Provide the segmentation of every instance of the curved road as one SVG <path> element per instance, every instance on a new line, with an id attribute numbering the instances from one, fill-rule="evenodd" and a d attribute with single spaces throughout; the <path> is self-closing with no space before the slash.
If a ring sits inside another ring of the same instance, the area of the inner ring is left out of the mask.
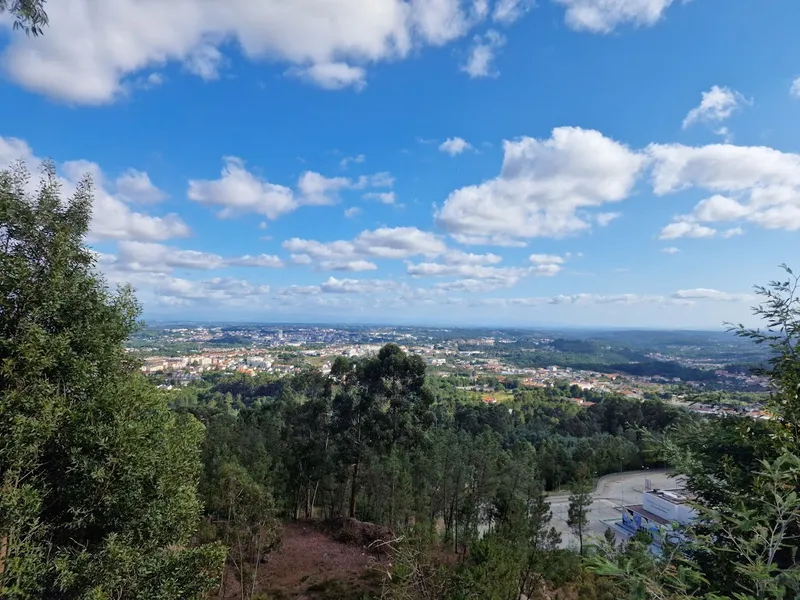
<path id="1" fill-rule="evenodd" d="M 594 498 L 607 498 L 613 496 L 615 492 L 621 492 L 627 487 L 631 492 L 644 490 L 644 480 L 650 478 L 654 487 L 667 487 L 672 485 L 666 469 L 648 469 L 637 471 L 630 471 L 606 475 L 599 478 L 593 493 Z M 562 497 L 568 498 L 571 493 L 570 491 L 548 492 L 548 499 L 556 500 Z"/>
<path id="2" fill-rule="evenodd" d="M 593 499 L 589 517 L 588 535 L 602 536 L 607 528 L 603 521 L 621 518 L 620 506 L 641 504 L 641 495 L 645 488 L 646 480 L 650 480 L 652 488 L 667 489 L 680 486 L 678 481 L 670 476 L 666 470 L 658 469 L 630 472 L 607 475 L 600 478 L 592 495 Z M 569 504 L 569 492 L 559 492 L 548 496 L 553 516 L 552 525 L 562 534 L 562 547 L 578 546 L 577 539 L 566 524 Z"/>

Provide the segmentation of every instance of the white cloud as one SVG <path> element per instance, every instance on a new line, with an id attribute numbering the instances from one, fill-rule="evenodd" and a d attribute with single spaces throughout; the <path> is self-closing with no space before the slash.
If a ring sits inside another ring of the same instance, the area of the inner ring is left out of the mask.
<path id="1" fill-rule="evenodd" d="M 272 255 L 261 254 L 257 255 L 245 255 L 225 260 L 226 266 L 257 267 L 272 268 L 279 268 L 284 266 L 283 262 L 279 257 Z"/>
<path id="2" fill-rule="evenodd" d="M 739 227 L 735 227 L 726 230 L 721 233 L 721 238 L 728 238 L 744 234 L 743 228 Z"/>
<path id="3" fill-rule="evenodd" d="M 706 238 L 716 236 L 716 230 L 690 221 L 676 221 L 664 227 L 660 232 L 659 239 L 665 240 L 669 240 L 681 238 Z"/>
<path id="4" fill-rule="evenodd" d="M 695 288 L 697 289 L 679 290 L 673 293 L 671 297 L 676 299 L 703 300 L 735 301 L 748 300 L 752 297 L 748 294 L 731 294 L 712 289 L 704 288 Z"/>
<path id="5" fill-rule="evenodd" d="M 512 278 L 516 281 L 519 277 L 525 273 L 523 269 L 519 268 L 504 268 L 480 265 L 460 264 L 450 264 L 427 262 L 415 264 L 408 262 L 406 272 L 410 275 L 416 277 L 450 277 L 454 276 L 463 277 L 467 277 L 475 279 L 483 279 Z"/>
<path id="6" fill-rule="evenodd" d="M 352 66 L 342 62 L 316 64 L 305 68 L 294 67 L 286 71 L 288 75 L 296 77 L 316 85 L 327 90 L 341 90 L 351 86 L 359 92 L 366 87 L 366 70 L 361 67 Z"/>
<path id="7" fill-rule="evenodd" d="M 564 264 L 564 258 L 560 256 L 556 255 L 538 254 L 531 254 L 529 257 L 529 261 L 534 264 L 538 265 L 547 264 Z"/>
<path id="8" fill-rule="evenodd" d="M 493 63 L 500 48 L 504 46 L 506 42 L 505 36 L 494 30 L 490 30 L 482 36 L 475 36 L 466 63 L 462 65 L 461 70 L 467 73 L 471 78 L 490 77 L 495 77 L 499 75 L 499 71 L 495 69 Z"/>
<path id="9" fill-rule="evenodd" d="M 350 164 L 361 164 L 365 162 L 366 158 L 365 154 L 357 154 L 359 155 L 344 157 L 340 162 L 340 167 L 343 169 L 347 169 Z"/>
<path id="10" fill-rule="evenodd" d="M 668 247 L 666 247 L 661 250 L 664 253 L 672 255 L 672 254 L 676 254 L 680 252 L 680 249 L 676 247 L 672 246 Z"/>
<path id="11" fill-rule="evenodd" d="M 219 49 L 235 47 L 249 60 L 263 59 L 298 68 L 312 81 L 327 87 L 343 87 L 364 81 L 364 67 L 380 61 L 403 59 L 415 50 L 427 46 L 441 46 L 464 35 L 486 16 L 486 10 L 474 10 L 474 3 L 455 0 L 339 0 L 335 2 L 324 0 L 264 0 L 256 3 L 251 0 L 176 0 L 168 2 L 161 0 L 63 0 L 48 6 L 50 21 L 45 37 L 13 36 L 2 58 L 8 77 L 28 89 L 74 103 L 98 104 L 112 101 L 123 92 L 125 81 L 141 71 L 176 61 L 207 78 L 216 76 L 224 60 Z"/>
<path id="12" fill-rule="evenodd" d="M 554 129 L 550 139 L 542 140 L 526 137 L 513 141 L 504 141 L 504 158 L 500 176 L 481 184 L 465 187 L 452 192 L 436 215 L 437 223 L 463 243 L 518 244 L 522 239 L 537 237 L 559 237 L 587 229 L 591 225 L 577 211 L 622 200 L 629 195 L 645 162 L 645 157 L 593 130 L 564 127 Z"/>
<path id="13" fill-rule="evenodd" d="M 535 4 L 533 0 L 498 0 L 494 8 L 492 15 L 493 20 L 504 25 L 510 25 L 516 21 L 532 8 Z"/>
<path id="14" fill-rule="evenodd" d="M 221 206 L 220 217 L 225 218 L 251 213 L 259 214 L 274 220 L 305 205 L 317 206 L 335 204 L 339 199 L 339 191 L 350 189 L 362 189 L 366 187 L 383 187 L 393 184 L 393 180 L 387 172 L 368 176 L 361 176 L 355 181 L 342 177 L 329 178 L 312 171 L 308 171 L 302 174 L 297 183 L 297 193 L 287 186 L 270 183 L 247 170 L 242 160 L 235 157 L 226 157 L 220 178 L 215 180 L 190 180 L 187 195 L 192 200 L 206 205 Z"/>
<path id="15" fill-rule="evenodd" d="M 388 172 L 381 172 L 366 176 L 362 175 L 353 183 L 352 187 L 355 189 L 363 189 L 367 187 L 392 187 L 395 181 L 394 177 Z"/>
<path id="16" fill-rule="evenodd" d="M 539 276 L 553 276 L 560 272 L 562 268 L 559 264 L 549 263 L 551 264 L 540 264 L 533 267 L 528 270 L 527 273 Z"/>
<path id="17" fill-rule="evenodd" d="M 331 277 L 319 286 L 322 293 L 339 294 L 365 294 L 386 292 L 395 290 L 402 286 L 396 282 L 388 280 L 369 280 L 339 279 Z"/>
<path id="18" fill-rule="evenodd" d="M 512 287 L 518 281 L 512 278 L 506 279 L 501 278 L 497 279 L 462 279 L 450 282 L 437 283 L 432 287 L 436 290 L 452 293 L 454 292 L 469 293 L 480 293 Z"/>
<path id="19" fill-rule="evenodd" d="M 682 124 L 684 129 L 699 121 L 716 122 L 722 121 L 728 118 L 743 104 L 749 104 L 748 100 L 740 93 L 725 87 L 715 85 L 707 92 L 703 92 L 701 102 L 698 106 L 689 111 Z M 723 133 L 727 136 L 728 132 L 726 127 Z"/>
<path id="20" fill-rule="evenodd" d="M 697 204 L 693 212 L 693 218 L 701 222 L 727 221 L 739 219 L 747 215 L 749 211 L 747 207 L 732 199 L 721 195 L 715 195 L 711 197 L 703 200 Z"/>
<path id="21" fill-rule="evenodd" d="M 364 260 L 351 260 L 349 261 L 323 261 L 320 266 L 323 270 L 344 271 L 352 272 L 369 271 L 377 270 L 377 265 L 372 262 Z"/>
<path id="22" fill-rule="evenodd" d="M 222 54 L 216 46 L 210 43 L 201 43 L 190 52 L 184 63 L 187 70 L 206 81 L 212 81 L 219 78 L 219 72 L 223 65 L 225 60 Z"/>
<path id="23" fill-rule="evenodd" d="M 189 226 L 176 214 L 156 216 L 132 210 L 127 202 L 135 198 L 140 201 L 144 199 L 154 200 L 157 191 L 151 183 L 149 188 L 141 186 L 145 180 L 149 183 L 148 174 L 129 170 L 126 175 L 121 176 L 122 182 L 121 191 L 117 180 L 117 193 L 111 193 L 107 187 L 106 179 L 99 165 L 90 161 L 76 160 L 57 165 L 64 194 L 71 195 L 85 174 L 91 175 L 94 183 L 94 200 L 89 235 L 91 240 L 126 240 L 160 241 L 190 235 Z M 24 140 L 0 137 L 0 169 L 8 168 L 15 160 L 24 160 L 32 174 L 38 171 L 42 162 Z M 125 176 L 136 172 L 133 183 Z M 127 197 L 119 192 L 127 192 Z"/>
<path id="24" fill-rule="evenodd" d="M 607 212 L 603 213 L 599 213 L 595 215 L 595 219 L 597 223 L 600 227 L 605 227 L 615 220 L 622 216 L 620 212 Z"/>
<path id="25" fill-rule="evenodd" d="M 673 0 L 552 0 L 556 3 L 566 7 L 565 21 L 572 29 L 588 31 L 596 33 L 608 33 L 612 31 L 619 25 L 627 23 L 637 26 L 651 26 L 658 22 L 668 7 L 672 4 Z"/>
<path id="26" fill-rule="evenodd" d="M 716 135 L 720 135 L 723 139 L 725 143 L 731 143 L 733 139 L 733 134 L 727 126 L 723 126 L 713 131 Z"/>
<path id="27" fill-rule="evenodd" d="M 370 256 L 385 258 L 394 258 L 398 259 L 420 254 L 430 256 L 442 254 L 446 249 L 444 242 L 432 233 L 422 231 L 414 227 L 384 228 L 371 231 L 364 231 L 354 240 L 357 248 L 368 251 Z"/>
<path id="28" fill-rule="evenodd" d="M 793 82 L 790 88 L 790 93 L 793 97 L 798 98 L 800 98 L 800 76 L 793 81 Z"/>
<path id="29" fill-rule="evenodd" d="M 362 209 L 359 207 L 357 207 L 353 206 L 355 207 L 350 207 L 346 209 L 345 208 L 344 215 L 346 218 L 352 218 L 356 216 L 362 212 Z"/>
<path id="30" fill-rule="evenodd" d="M 250 309 L 264 304 L 268 299 L 270 288 L 266 285 L 258 285 L 247 281 L 234 278 L 215 278 L 203 280 L 192 280 L 174 277 L 164 273 L 149 273 L 119 272 L 112 270 L 105 272 L 110 283 L 130 283 L 137 291 L 137 296 L 151 299 L 154 304 L 165 304 L 177 306 L 195 306 L 204 305 L 217 307 L 225 306 Z"/>
<path id="31" fill-rule="evenodd" d="M 690 147 L 677 144 L 653 144 L 646 148 L 653 164 L 652 175 L 654 192 L 659 196 L 695 187 L 710 192 L 712 196 L 699 202 L 691 214 L 679 217 L 679 221 L 698 223 L 716 223 L 740 220 L 768 229 L 780 229 L 792 231 L 800 229 L 800 155 L 782 152 L 773 148 L 738 146 L 727 144 L 716 144 L 698 147 Z M 688 225 L 681 226 L 689 231 Z"/>
<path id="32" fill-rule="evenodd" d="M 482 254 L 466 253 L 459 250 L 450 250 L 443 255 L 442 260 L 445 264 L 456 265 L 490 265 L 502 262 L 502 257 L 493 253 Z"/>
<path id="33" fill-rule="evenodd" d="M 449 154 L 451 156 L 455 156 L 464 152 L 464 151 L 472 149 L 472 146 L 462 138 L 458 137 L 453 137 L 446 140 L 437 148 L 442 152 Z"/>
<path id="34" fill-rule="evenodd" d="M 436 235 L 411 227 L 382 228 L 371 231 L 364 231 L 351 241 L 341 240 L 330 242 L 293 238 L 284 242 L 283 247 L 291 253 L 292 261 L 296 264 L 312 265 L 322 269 L 352 270 L 372 270 L 373 264 L 366 259 L 402 259 L 417 255 L 436 256 L 443 254 L 447 249 L 444 243 Z M 349 269 L 343 267 L 349 265 Z"/>
<path id="35" fill-rule="evenodd" d="M 352 187 L 352 183 L 349 179 L 342 177 L 327 178 L 316 172 L 306 171 L 300 178 L 297 186 L 299 191 L 302 195 L 301 203 L 308 205 L 324 205 L 333 204 L 338 201 L 338 193 L 342 190 Z"/>
<path id="36" fill-rule="evenodd" d="M 189 199 L 203 204 L 223 206 L 220 216 L 225 218 L 248 213 L 257 213 L 273 220 L 298 208 L 299 203 L 290 188 L 280 185 L 270 183 L 257 177 L 248 171 L 240 159 L 233 157 L 227 157 L 219 180 L 190 180 L 187 195 Z"/>
<path id="37" fill-rule="evenodd" d="M 369 200 L 375 200 L 381 203 L 389 205 L 391 204 L 395 204 L 396 200 L 396 194 L 393 192 L 372 192 L 363 195 L 363 198 Z"/>
<path id="38" fill-rule="evenodd" d="M 279 268 L 284 264 L 278 257 L 263 254 L 256 256 L 245 255 L 226 259 L 217 254 L 190 250 L 185 250 L 157 243 L 150 243 L 131 241 L 120 241 L 117 245 L 117 256 L 104 255 L 102 262 L 107 265 L 112 264 L 118 272 L 140 272 L 169 273 L 178 268 L 197 270 L 213 270 L 231 266 Z"/>
<path id="39" fill-rule="evenodd" d="M 147 173 L 130 169 L 116 179 L 116 193 L 122 199 L 129 202 L 147 204 L 160 202 L 168 196 L 152 183 Z"/>

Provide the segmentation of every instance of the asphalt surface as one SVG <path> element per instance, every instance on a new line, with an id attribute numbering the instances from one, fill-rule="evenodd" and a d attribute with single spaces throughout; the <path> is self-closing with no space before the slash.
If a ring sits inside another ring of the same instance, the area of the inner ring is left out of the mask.
<path id="1" fill-rule="evenodd" d="M 646 485 L 646 479 L 650 480 L 652 488 L 669 489 L 680 485 L 663 470 L 647 470 L 601 477 L 593 494 L 593 502 L 590 509 L 588 530 L 584 537 L 585 543 L 587 536 L 602 537 L 608 527 L 603 521 L 621 519 L 620 505 L 641 504 L 641 497 Z M 578 538 L 573 535 L 567 524 L 569 501 L 569 493 L 560 493 L 548 496 L 553 515 L 552 524 L 562 534 L 562 547 L 578 547 Z M 622 535 L 617 531 L 612 529 L 620 540 Z"/>

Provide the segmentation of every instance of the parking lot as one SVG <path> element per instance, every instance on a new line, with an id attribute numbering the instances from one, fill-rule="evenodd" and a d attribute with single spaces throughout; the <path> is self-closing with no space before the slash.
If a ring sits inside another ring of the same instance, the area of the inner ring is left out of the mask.
<path id="1" fill-rule="evenodd" d="M 593 502 L 590 510 L 587 536 L 602 536 L 607 527 L 603 521 L 619 519 L 621 515 L 620 507 L 624 505 L 641 504 L 641 493 L 645 490 L 646 480 L 650 480 L 651 487 L 664 489 L 676 487 L 680 484 L 663 470 L 648 470 L 644 471 L 605 476 L 599 480 L 593 495 Z M 578 547 L 577 537 L 573 535 L 567 524 L 569 501 L 569 493 L 552 495 L 548 497 L 553 515 L 552 524 L 562 534 L 562 547 Z M 621 536 L 616 532 L 618 540 Z"/>

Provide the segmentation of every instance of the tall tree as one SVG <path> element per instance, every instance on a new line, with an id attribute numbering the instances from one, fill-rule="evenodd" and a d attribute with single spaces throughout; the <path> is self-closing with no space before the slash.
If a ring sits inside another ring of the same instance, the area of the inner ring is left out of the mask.
<path id="1" fill-rule="evenodd" d="M 568 515 L 567 524 L 578 538 L 580 553 L 582 556 L 584 552 L 584 540 L 589 520 L 589 512 L 592 502 L 592 495 L 588 483 L 580 483 L 574 487 L 572 494 L 569 498 Z"/>
<path id="2" fill-rule="evenodd" d="M 433 401 L 432 395 L 425 386 L 425 364 L 420 356 L 406 354 L 397 344 L 386 344 L 376 356 L 356 363 L 339 356 L 332 366 L 330 376 L 334 384 L 332 411 L 332 428 L 339 442 L 342 462 L 350 468 L 350 490 L 348 515 L 355 518 L 362 465 L 369 452 L 387 452 L 396 445 L 411 447 L 422 442 L 422 434 L 434 419 L 429 408 Z"/>
<path id="3" fill-rule="evenodd" d="M 47 165 L 35 192 L 28 171 L 20 165 L 0 173 L 0 533 L 5 552 L 0 561 L 0 597 L 12 599 L 33 598 L 77 599 L 82 598 L 196 598 L 213 584 L 222 567 L 223 551 L 218 547 L 187 548 L 201 511 L 196 491 L 200 468 L 199 453 L 204 428 L 193 418 L 170 413 L 165 398 L 138 373 L 138 365 L 124 352 L 123 343 L 137 326 L 138 306 L 129 288 L 111 294 L 94 268 L 94 255 L 84 244 L 92 203 L 92 180 L 84 178 L 71 198 L 63 198 L 53 165 Z"/>

